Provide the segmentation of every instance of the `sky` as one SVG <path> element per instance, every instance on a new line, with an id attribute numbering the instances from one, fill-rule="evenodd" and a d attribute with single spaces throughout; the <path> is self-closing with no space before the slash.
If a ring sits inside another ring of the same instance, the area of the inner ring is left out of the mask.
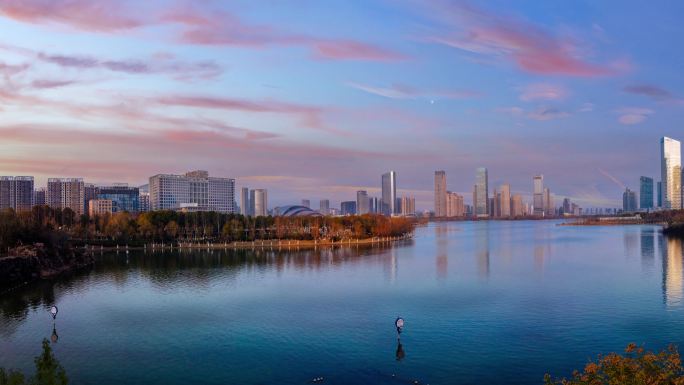
<path id="1" fill-rule="evenodd" d="M 434 170 L 446 170 L 448 189 L 471 197 L 477 167 L 488 167 L 490 189 L 509 182 L 512 192 L 530 196 L 533 175 L 542 173 L 558 204 L 566 196 L 584 207 L 619 207 L 625 186 L 637 191 L 641 174 L 659 180 L 659 139 L 662 135 L 684 140 L 684 53 L 678 44 L 684 37 L 684 1 L 569 1 L 325 0 L 199 1 L 181 0 L 0 0 L 0 175 L 34 175 L 39 187 L 50 177 L 83 177 L 86 182 L 144 184 L 151 175 L 204 169 L 214 176 L 235 177 L 238 187 L 268 188 L 270 207 L 329 198 L 333 205 L 353 199 L 360 188 L 378 197 L 382 172 L 397 171 L 398 195 L 415 195 L 418 210 L 433 208 Z"/>

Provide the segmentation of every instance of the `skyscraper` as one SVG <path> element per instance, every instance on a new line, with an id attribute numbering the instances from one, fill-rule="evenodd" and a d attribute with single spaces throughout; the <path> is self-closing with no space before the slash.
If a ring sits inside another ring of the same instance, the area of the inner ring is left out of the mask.
<path id="1" fill-rule="evenodd" d="M 30 211 L 34 204 L 34 180 L 32 176 L 2 176 L 0 179 L 0 210 L 10 208 L 14 209 L 16 211 Z"/>
<path id="2" fill-rule="evenodd" d="M 256 189 L 250 191 L 250 203 L 253 208 L 253 216 L 268 216 L 268 206 L 267 189 Z"/>
<path id="3" fill-rule="evenodd" d="M 523 216 L 525 211 L 525 210 L 522 199 L 522 195 L 518 194 L 514 194 L 511 200 L 511 212 L 512 216 L 516 217 Z"/>
<path id="4" fill-rule="evenodd" d="M 488 183 L 488 173 L 487 168 L 481 167 L 476 170 L 476 182 L 474 192 L 474 197 L 475 215 L 481 217 L 485 217 L 489 215 L 489 206 Z"/>
<path id="5" fill-rule="evenodd" d="M 249 188 L 247 187 L 242 187 L 241 190 L 241 199 L 240 214 L 244 216 L 248 216 L 253 214 L 250 211 L 250 195 Z"/>
<path id="6" fill-rule="evenodd" d="M 78 216 L 84 214 L 84 183 L 82 178 L 49 178 L 47 185 L 46 200 L 48 205 L 54 208 L 59 208 L 63 209 L 68 208 L 72 209 Z"/>
<path id="7" fill-rule="evenodd" d="M 641 209 L 648 210 L 653 208 L 653 178 L 642 176 L 640 178 L 640 192 L 639 196 L 640 206 Z"/>
<path id="8" fill-rule="evenodd" d="M 656 193 L 657 207 L 660 208 L 662 207 L 662 182 L 658 181 L 660 182 L 657 182 L 657 189 Z"/>
<path id="9" fill-rule="evenodd" d="M 400 214 L 404 216 L 410 216 L 415 215 L 415 197 L 409 196 L 405 196 L 400 198 Z"/>
<path id="10" fill-rule="evenodd" d="M 511 217 L 511 201 L 510 184 L 504 184 L 500 186 L 500 187 L 499 205 L 498 203 L 500 213 L 498 214 L 502 217 Z"/>
<path id="11" fill-rule="evenodd" d="M 463 196 L 460 195 L 454 192 L 449 191 L 446 193 L 447 201 L 447 210 L 446 217 L 461 217 L 465 215 L 465 209 Z"/>
<path id="12" fill-rule="evenodd" d="M 324 199 L 319 201 L 319 212 L 323 215 L 329 215 L 330 213 L 330 202 L 328 199 Z"/>
<path id="13" fill-rule="evenodd" d="M 538 216 L 544 216 L 544 194 L 543 179 L 543 175 L 537 175 L 533 177 L 533 211 L 534 209 L 533 215 Z"/>
<path id="14" fill-rule="evenodd" d="M 681 145 L 679 141 L 667 137 L 663 137 L 660 142 L 661 146 L 661 178 L 662 188 L 661 192 L 662 198 L 662 207 L 666 209 L 682 209 L 682 198 L 681 151 Z"/>
<path id="15" fill-rule="evenodd" d="M 145 212 L 150 211 L 150 204 L 149 183 L 138 187 L 139 193 L 139 211 L 141 212 Z"/>
<path id="16" fill-rule="evenodd" d="M 356 210 L 358 215 L 368 214 L 370 211 L 370 201 L 366 190 L 361 190 L 356 192 Z"/>
<path id="17" fill-rule="evenodd" d="M 447 216 L 447 204 L 446 175 L 445 171 L 435 171 L 434 180 L 434 211 L 436 217 L 442 217 Z"/>
<path id="18" fill-rule="evenodd" d="M 341 202 L 341 214 L 344 215 L 352 215 L 356 214 L 356 201 L 343 201 L 345 202 Z"/>
<path id="19" fill-rule="evenodd" d="M 397 214 L 396 205 L 397 196 L 396 193 L 396 174 L 394 171 L 390 171 L 382 175 L 382 214 L 387 215 Z"/>
<path id="20" fill-rule="evenodd" d="M 544 215 L 547 216 L 554 216 L 555 214 L 555 209 L 552 195 L 549 188 L 544 188 Z"/>
<path id="21" fill-rule="evenodd" d="M 623 210 L 626 212 L 633 212 L 637 210 L 637 202 L 636 193 L 628 188 L 627 188 L 623 194 Z"/>

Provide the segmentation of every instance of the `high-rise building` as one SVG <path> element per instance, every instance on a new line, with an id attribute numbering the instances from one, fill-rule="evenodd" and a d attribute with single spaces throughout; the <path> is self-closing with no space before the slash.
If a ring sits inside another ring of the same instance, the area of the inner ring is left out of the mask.
<path id="1" fill-rule="evenodd" d="M 403 216 L 411 216 L 415 215 L 415 197 L 409 196 L 405 196 L 400 198 L 400 214 Z"/>
<path id="2" fill-rule="evenodd" d="M 370 207 L 370 202 L 367 191 L 363 190 L 356 191 L 356 210 L 359 215 L 367 214 L 371 212 Z"/>
<path id="3" fill-rule="evenodd" d="M 225 213 L 235 213 L 235 179 L 210 177 L 206 171 L 193 171 L 182 175 L 160 174 L 150 177 L 149 187 L 150 191 L 150 204 L 152 210 L 177 210 L 182 208 L 192 206 L 195 211 L 213 211 Z"/>
<path id="4" fill-rule="evenodd" d="M 247 187 L 242 187 L 241 190 L 241 201 L 240 214 L 244 216 L 248 216 L 252 214 L 250 210 L 250 195 L 249 188 Z"/>
<path id="5" fill-rule="evenodd" d="M 45 186 L 40 188 L 36 189 L 34 193 L 34 205 L 38 206 L 38 205 L 42 206 L 47 204 L 46 195 L 46 190 Z"/>
<path id="6" fill-rule="evenodd" d="M 256 189 L 250 191 L 250 204 L 253 208 L 253 216 L 268 216 L 268 206 L 267 189 Z"/>
<path id="7" fill-rule="evenodd" d="M 628 212 L 633 212 L 637 210 L 637 202 L 636 193 L 628 188 L 627 188 L 623 194 L 623 211 Z"/>
<path id="8" fill-rule="evenodd" d="M 666 209 L 682 209 L 682 185 L 681 162 L 681 145 L 679 141 L 667 137 L 663 137 L 660 142 L 661 156 L 661 178 L 662 188 L 661 193 L 662 207 Z"/>
<path id="9" fill-rule="evenodd" d="M 499 201 L 499 213 L 500 217 L 511 217 L 511 199 L 510 184 L 504 184 L 500 186 L 500 196 L 498 197 Z"/>
<path id="10" fill-rule="evenodd" d="M 662 182 L 658 181 L 660 182 L 657 182 L 657 189 L 656 193 L 657 207 L 660 208 L 662 207 Z"/>
<path id="11" fill-rule="evenodd" d="M 397 213 L 396 206 L 396 201 L 397 197 L 396 192 L 396 174 L 394 171 L 390 171 L 382 175 L 382 189 L 382 203 L 381 201 L 382 208 L 381 213 L 388 216 Z"/>
<path id="12" fill-rule="evenodd" d="M 555 214 L 555 209 L 552 195 L 549 188 L 544 188 L 544 215 L 547 216 L 554 216 Z"/>
<path id="13" fill-rule="evenodd" d="M 97 199 L 108 200 L 112 200 L 112 212 L 114 213 L 127 211 L 126 212 L 135 213 L 140 211 L 140 206 L 139 201 L 140 195 L 138 187 L 130 187 L 126 184 L 115 184 L 110 186 L 103 186 L 99 188 Z"/>
<path id="14" fill-rule="evenodd" d="M 99 189 L 95 184 L 90 183 L 84 183 L 84 213 L 89 213 L 89 201 L 92 199 L 98 199 Z"/>
<path id="15" fill-rule="evenodd" d="M 34 178 L 31 176 L 2 176 L 0 179 L 0 210 L 11 208 L 17 211 L 30 211 L 34 204 Z"/>
<path id="16" fill-rule="evenodd" d="M 310 205 L 310 200 L 308 199 L 302 199 L 301 204 L 301 205 L 305 207 L 310 208 L 311 204 Z"/>
<path id="17" fill-rule="evenodd" d="M 500 205 L 499 207 L 501 197 L 499 192 L 495 187 L 493 190 L 492 198 L 490 198 L 490 217 L 496 218 L 501 216 Z"/>
<path id="18" fill-rule="evenodd" d="M 139 211 L 142 212 L 146 212 L 150 211 L 150 201 L 149 186 L 150 185 L 146 184 L 138 187 L 139 193 Z"/>
<path id="19" fill-rule="evenodd" d="M 82 178 L 49 178 L 47 183 L 46 202 L 50 207 L 63 209 L 68 208 L 78 215 L 84 215 L 84 208 L 85 186 Z"/>
<path id="20" fill-rule="evenodd" d="M 544 197 L 543 175 L 537 175 L 533 177 L 533 215 L 538 216 L 543 216 L 545 212 Z"/>
<path id="21" fill-rule="evenodd" d="M 525 215 L 525 207 L 523 203 L 522 196 L 521 194 L 516 194 L 512 196 L 511 201 L 511 215 L 514 217 L 519 217 Z"/>
<path id="22" fill-rule="evenodd" d="M 88 213 L 90 216 L 110 214 L 114 213 L 114 202 L 110 199 L 91 199 L 89 202 L 89 208 Z"/>
<path id="23" fill-rule="evenodd" d="M 648 210 L 653 208 L 653 178 L 642 176 L 640 178 L 640 189 L 639 193 L 640 209 L 644 210 Z"/>
<path id="24" fill-rule="evenodd" d="M 356 208 L 357 202 L 355 201 L 343 201 L 345 202 L 341 202 L 341 214 L 344 215 L 355 215 L 356 213 Z"/>
<path id="25" fill-rule="evenodd" d="M 434 211 L 436 217 L 442 217 L 447 216 L 447 194 L 446 175 L 445 171 L 435 171 L 434 180 Z"/>
<path id="26" fill-rule="evenodd" d="M 464 202 L 463 196 L 460 195 L 454 192 L 448 191 L 446 194 L 447 205 L 446 203 L 447 208 L 446 217 L 461 217 L 465 215 L 465 211 Z"/>
<path id="27" fill-rule="evenodd" d="M 376 197 L 369 197 L 369 212 L 372 213 L 376 214 L 380 213 L 380 205 L 381 207 L 380 200 Z"/>
<path id="28" fill-rule="evenodd" d="M 569 198 L 567 198 L 567 197 L 563 199 L 562 208 L 562 213 L 565 214 L 572 214 L 573 209 L 572 208 L 572 204 Z"/>
<path id="29" fill-rule="evenodd" d="M 474 197 L 475 215 L 481 217 L 485 217 L 489 215 L 490 208 L 488 191 L 488 172 L 486 168 L 482 167 L 476 170 L 476 182 L 474 192 Z"/>
<path id="30" fill-rule="evenodd" d="M 329 215 L 330 213 L 330 202 L 328 199 L 324 199 L 319 201 L 319 212 L 323 215 Z"/>

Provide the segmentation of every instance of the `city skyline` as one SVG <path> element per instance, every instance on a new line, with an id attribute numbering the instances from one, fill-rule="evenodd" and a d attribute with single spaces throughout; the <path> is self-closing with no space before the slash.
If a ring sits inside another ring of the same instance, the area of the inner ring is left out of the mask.
<path id="1" fill-rule="evenodd" d="M 653 137 L 677 136 L 682 118 L 682 81 L 669 63 L 681 62 L 681 54 L 669 48 L 670 37 L 681 34 L 681 4 L 672 2 L 654 8 L 634 2 L 510 3 L 377 1 L 365 6 L 348 2 L 310 3 L 304 16 L 289 2 L 258 4 L 243 1 L 200 3 L 169 1 L 99 3 L 95 2 L 26 0 L 19 2 L 0 1 L 0 29 L 21 40 L 0 39 L 0 99 L 3 117 L 0 175 L 33 175 L 37 186 L 45 186 L 48 177 L 81 177 L 93 183 L 125 182 L 138 187 L 151 175 L 203 168 L 213 175 L 227 175 L 243 184 L 279 192 L 271 198 L 274 206 L 299 202 L 302 198 L 347 201 L 360 189 L 378 197 L 377 175 L 392 168 L 401 177 L 396 196 L 415 196 L 418 210 L 433 208 L 433 171 L 440 168 L 450 174 L 450 189 L 465 197 L 471 195 L 473 168 L 487 166 L 490 186 L 511 185 L 511 194 L 528 194 L 529 176 L 542 173 L 558 199 L 567 197 L 585 207 L 619 207 L 624 185 L 638 188 L 635 176 L 659 176 L 658 154 L 648 145 Z M 659 21 L 653 28 L 629 29 L 645 16 Z M 326 19 L 345 16 L 346 23 L 326 23 Z"/>

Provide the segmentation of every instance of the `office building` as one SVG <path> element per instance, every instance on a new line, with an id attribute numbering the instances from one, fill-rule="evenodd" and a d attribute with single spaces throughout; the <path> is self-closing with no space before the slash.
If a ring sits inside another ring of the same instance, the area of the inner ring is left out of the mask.
<path id="1" fill-rule="evenodd" d="M 248 216 L 252 214 L 250 210 L 251 207 L 250 202 L 250 194 L 249 189 L 248 187 L 244 187 L 242 188 L 241 189 L 241 199 L 240 214 L 244 216 Z"/>
<path id="2" fill-rule="evenodd" d="M 138 187 L 130 187 L 126 184 L 114 184 L 112 185 L 99 187 L 98 193 L 96 199 L 111 200 L 112 202 L 112 213 L 123 212 L 127 212 L 136 213 L 140 211 L 140 195 Z"/>
<path id="3" fill-rule="evenodd" d="M 447 196 L 446 175 L 445 171 L 435 171 L 434 180 L 434 212 L 436 217 L 442 217 L 447 216 Z"/>
<path id="4" fill-rule="evenodd" d="M 46 195 L 46 190 L 45 186 L 40 188 L 36 189 L 34 193 L 34 204 L 35 206 L 42 205 L 40 206 L 45 205 L 47 204 Z"/>
<path id="5" fill-rule="evenodd" d="M 374 214 L 378 214 L 380 209 L 380 200 L 376 197 L 369 197 L 369 212 Z"/>
<path id="6" fill-rule="evenodd" d="M 522 196 L 521 194 L 516 194 L 512 196 L 511 201 L 511 214 L 513 217 L 517 217 L 524 216 L 525 214 L 526 208 L 523 203 Z"/>
<path id="7" fill-rule="evenodd" d="M 657 182 L 657 189 L 656 194 L 657 206 L 658 208 L 662 208 L 662 182 L 658 181 L 660 182 Z"/>
<path id="8" fill-rule="evenodd" d="M 653 186 L 654 188 L 653 178 L 642 176 L 640 178 L 639 203 L 640 202 L 639 208 L 643 210 L 649 210 L 653 208 Z"/>
<path id="9" fill-rule="evenodd" d="M 89 201 L 92 199 L 98 199 L 99 189 L 95 184 L 88 183 L 84 183 L 84 213 L 88 213 L 89 211 Z"/>
<path id="10" fill-rule="evenodd" d="M 341 202 L 341 215 L 354 215 L 356 214 L 357 202 L 355 201 L 343 201 L 345 202 Z"/>
<path id="11" fill-rule="evenodd" d="M 504 184 L 500 186 L 500 190 L 498 198 L 500 203 L 498 204 L 499 210 L 499 217 L 511 217 L 511 199 L 510 184 Z"/>
<path id="12" fill-rule="evenodd" d="M 500 192 L 495 188 L 493 191 L 492 198 L 490 198 L 490 217 L 500 217 L 501 213 L 500 206 L 499 207 L 501 197 Z"/>
<path id="13" fill-rule="evenodd" d="M 382 208 L 381 208 L 380 212 L 385 215 L 392 215 L 397 213 L 396 206 L 396 201 L 397 197 L 396 192 L 396 174 L 394 171 L 390 171 L 382 175 L 381 188 L 382 192 L 381 203 Z"/>
<path id="14" fill-rule="evenodd" d="M 357 214 L 362 215 L 367 214 L 371 212 L 370 207 L 370 200 L 367 191 L 361 190 L 356 192 L 356 208 Z"/>
<path id="15" fill-rule="evenodd" d="M 149 186 L 150 185 L 146 184 L 138 187 L 139 195 L 139 211 L 142 212 L 146 212 L 150 211 L 150 203 Z"/>
<path id="16" fill-rule="evenodd" d="M 464 200 L 463 196 L 451 191 L 446 191 L 446 211 L 445 216 L 450 217 L 461 217 L 465 215 L 465 211 Z"/>
<path id="17" fill-rule="evenodd" d="M 537 175 L 533 177 L 533 216 L 544 216 L 545 211 L 544 198 L 543 175 Z"/>
<path id="18" fill-rule="evenodd" d="M 473 195 L 474 197 L 475 215 L 481 217 L 485 217 L 489 215 L 490 209 L 490 205 L 488 191 L 488 172 L 486 168 L 478 168 L 476 171 L 476 182 Z"/>
<path id="19" fill-rule="evenodd" d="M 409 196 L 405 196 L 400 198 L 400 203 L 399 210 L 401 215 L 404 216 L 411 216 L 415 215 L 415 197 Z"/>
<path id="20" fill-rule="evenodd" d="M 88 213 L 90 216 L 110 214 L 114 213 L 114 202 L 110 199 L 91 199 L 89 202 L 89 206 Z"/>
<path id="21" fill-rule="evenodd" d="M 549 188 L 544 188 L 544 216 L 554 216 L 555 214 L 555 209 L 552 195 Z"/>
<path id="22" fill-rule="evenodd" d="M 681 155 L 681 145 L 679 141 L 667 137 L 663 137 L 660 142 L 661 156 L 661 180 L 662 186 L 661 193 L 662 207 L 666 209 L 682 209 L 682 192 Z"/>
<path id="23" fill-rule="evenodd" d="M 250 201 L 251 211 L 253 216 L 268 216 L 268 204 L 267 189 L 255 189 L 250 191 Z"/>
<path id="24" fill-rule="evenodd" d="M 210 177 L 206 171 L 192 171 L 183 175 L 161 174 L 150 177 L 149 187 L 150 191 L 150 205 L 152 210 L 177 210 L 183 207 L 191 207 L 196 211 L 213 211 L 225 213 L 235 213 L 235 205 L 234 193 L 235 185 L 235 180 L 231 178 L 222 178 Z"/>
<path id="25" fill-rule="evenodd" d="M 319 212 L 323 215 L 329 215 L 330 213 L 330 203 L 328 199 L 324 199 L 319 201 Z"/>
<path id="26" fill-rule="evenodd" d="M 563 199 L 562 208 L 562 214 L 572 214 L 572 204 L 569 198 L 565 198 Z"/>
<path id="27" fill-rule="evenodd" d="M 637 211 L 637 202 L 636 193 L 628 188 L 627 188 L 623 194 L 623 211 L 628 212 L 633 212 Z"/>
<path id="28" fill-rule="evenodd" d="M 64 209 L 68 208 L 75 212 L 78 215 L 84 215 L 84 201 L 85 185 L 82 178 L 49 178 L 47 183 L 46 202 L 50 207 Z"/>
<path id="29" fill-rule="evenodd" d="M 311 204 L 310 205 L 310 200 L 308 199 L 302 199 L 301 204 L 303 207 L 310 208 Z"/>
<path id="30" fill-rule="evenodd" d="M 8 209 L 11 208 L 18 212 L 21 211 L 30 211 L 34 204 L 34 180 L 32 176 L 2 176 L 0 179 L 0 210 Z"/>

